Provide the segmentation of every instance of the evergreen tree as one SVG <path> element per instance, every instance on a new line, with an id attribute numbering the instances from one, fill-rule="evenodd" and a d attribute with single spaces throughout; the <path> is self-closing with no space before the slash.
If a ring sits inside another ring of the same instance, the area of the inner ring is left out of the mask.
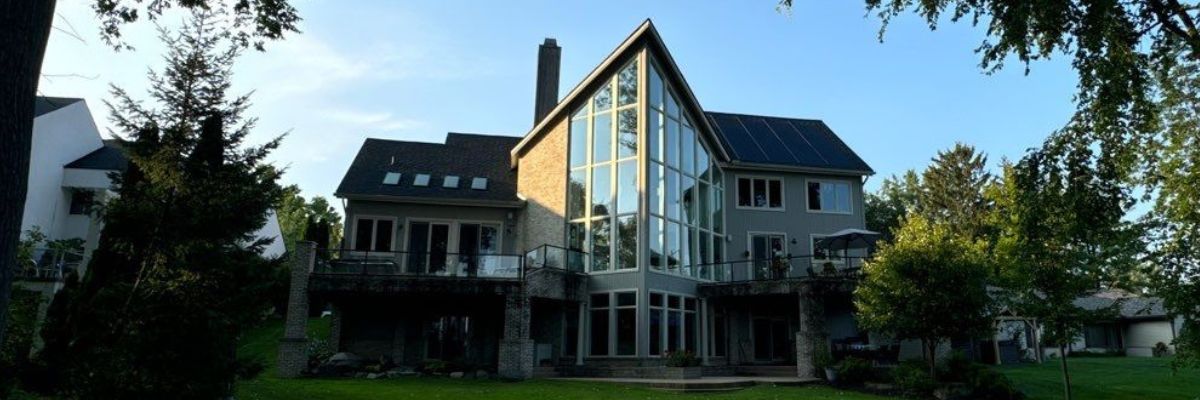
<path id="1" fill-rule="evenodd" d="M 79 398 L 218 398 L 231 395 L 235 374 L 244 364 L 235 357 L 238 336 L 270 306 L 266 298 L 276 264 L 259 256 L 270 239 L 253 236 L 264 225 L 268 211 L 283 195 L 276 182 L 280 173 L 263 160 L 280 143 L 278 138 L 258 147 L 242 145 L 255 123 L 243 115 L 249 104 L 247 96 L 227 96 L 238 47 L 229 45 L 229 33 L 217 30 L 217 15 L 199 11 L 177 37 L 160 31 L 169 48 L 163 73 L 150 73 L 150 96 L 159 107 L 150 109 L 114 87 L 113 122 L 134 140 L 122 143 L 131 161 L 129 171 L 113 177 L 121 195 L 103 207 L 104 231 L 78 289 L 62 292 L 42 333 L 47 342 L 42 360 L 55 377 L 54 391 Z"/>
<path id="2" fill-rule="evenodd" d="M 973 238 L 981 238 L 986 236 L 986 227 L 983 222 L 990 206 L 984 195 L 984 190 L 993 178 L 986 170 L 986 156 L 975 151 L 974 147 L 957 142 L 953 148 L 938 152 L 932 163 L 923 173 L 916 203 L 916 212 L 932 220 L 947 224 L 952 228 Z"/>

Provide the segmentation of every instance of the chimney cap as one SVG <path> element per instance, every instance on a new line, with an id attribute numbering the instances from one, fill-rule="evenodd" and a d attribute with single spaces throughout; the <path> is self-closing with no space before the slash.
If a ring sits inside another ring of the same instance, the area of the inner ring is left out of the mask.
<path id="1" fill-rule="evenodd" d="M 543 42 L 542 46 L 553 46 L 557 47 L 557 43 L 555 38 L 548 37 L 544 39 L 544 44 Z"/>

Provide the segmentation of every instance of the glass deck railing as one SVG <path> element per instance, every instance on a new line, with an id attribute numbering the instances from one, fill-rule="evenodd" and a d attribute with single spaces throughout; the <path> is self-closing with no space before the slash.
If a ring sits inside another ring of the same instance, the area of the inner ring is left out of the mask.
<path id="1" fill-rule="evenodd" d="M 841 256 L 821 257 L 805 256 L 778 257 L 766 259 L 751 259 L 685 266 L 678 273 L 716 282 L 731 282 L 758 281 L 811 278 L 816 279 L 857 279 L 861 273 L 862 266 L 866 258 Z"/>
<path id="2" fill-rule="evenodd" d="M 42 248 L 32 250 L 30 259 L 18 261 L 15 273 L 15 277 L 20 280 L 49 280 L 53 281 L 62 280 L 72 272 L 79 270 L 83 260 L 83 253 L 76 251 Z"/>
<path id="3" fill-rule="evenodd" d="M 522 277 L 523 256 L 508 254 L 463 254 L 433 251 L 427 252 L 399 252 L 365 251 L 342 249 L 317 249 L 315 262 L 312 273 L 316 274 L 343 275 L 426 276 L 507 279 L 518 279 Z"/>
<path id="4" fill-rule="evenodd" d="M 540 268 L 559 269 L 571 272 L 584 273 L 587 262 L 588 254 L 584 252 L 551 245 L 543 245 L 530 251 L 525 254 L 525 264 L 526 268 Z"/>

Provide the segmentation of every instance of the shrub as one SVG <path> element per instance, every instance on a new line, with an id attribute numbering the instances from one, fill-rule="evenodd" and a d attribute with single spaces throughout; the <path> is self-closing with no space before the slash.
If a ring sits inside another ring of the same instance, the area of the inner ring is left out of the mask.
<path id="1" fill-rule="evenodd" d="M 972 368 L 972 371 L 966 383 L 970 394 L 969 398 L 980 400 L 1017 400 L 1024 399 L 1024 394 L 1014 387 L 1012 383 L 1007 377 L 1000 373 L 990 369 L 984 368 Z"/>
<path id="2" fill-rule="evenodd" d="M 929 374 L 923 361 L 917 360 L 911 360 L 903 362 L 892 371 L 892 378 L 897 388 L 901 390 L 904 395 L 914 397 L 929 397 L 937 387 L 937 383 L 932 378 Z"/>
<path id="3" fill-rule="evenodd" d="M 689 351 L 672 351 L 665 354 L 666 358 L 665 363 L 667 367 L 690 367 L 699 366 L 699 360 L 695 355 L 695 354 Z"/>
<path id="4" fill-rule="evenodd" d="M 307 344 L 306 351 L 308 362 L 308 366 L 311 368 L 319 365 L 334 355 L 333 349 L 329 341 L 324 339 L 310 336 Z"/>
<path id="5" fill-rule="evenodd" d="M 1165 343 L 1161 342 L 1157 342 L 1154 346 L 1152 350 L 1152 355 L 1155 357 L 1164 357 L 1169 355 L 1169 348 Z"/>
<path id="6" fill-rule="evenodd" d="M 0 375 L 0 398 L 3 398 L 16 387 L 16 376 L 29 367 L 29 356 L 36 329 L 37 310 L 41 301 L 40 293 L 23 290 L 14 290 L 11 295 L 11 302 L 8 310 L 0 310 L 8 313 L 8 323 L 4 340 L 0 345 L 0 371 L 7 371 Z"/>
<path id="7" fill-rule="evenodd" d="M 442 374 L 446 372 L 450 365 L 446 361 L 437 359 L 428 359 L 422 361 L 418 368 L 418 372 L 426 374 Z"/>
<path id="8" fill-rule="evenodd" d="M 836 368 L 838 376 L 838 382 L 845 385 L 854 386 L 860 385 L 873 378 L 874 370 L 871 361 L 856 357 L 851 356 L 844 359 Z"/>

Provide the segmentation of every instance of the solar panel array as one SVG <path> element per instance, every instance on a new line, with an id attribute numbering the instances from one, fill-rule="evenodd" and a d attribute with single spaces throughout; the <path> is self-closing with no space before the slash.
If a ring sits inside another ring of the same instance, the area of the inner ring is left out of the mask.
<path id="1" fill-rule="evenodd" d="M 822 121 L 737 114 L 706 112 L 706 116 L 734 160 L 749 163 L 815 168 L 825 168 L 867 172 L 872 172 L 871 168 L 847 146 Z"/>

